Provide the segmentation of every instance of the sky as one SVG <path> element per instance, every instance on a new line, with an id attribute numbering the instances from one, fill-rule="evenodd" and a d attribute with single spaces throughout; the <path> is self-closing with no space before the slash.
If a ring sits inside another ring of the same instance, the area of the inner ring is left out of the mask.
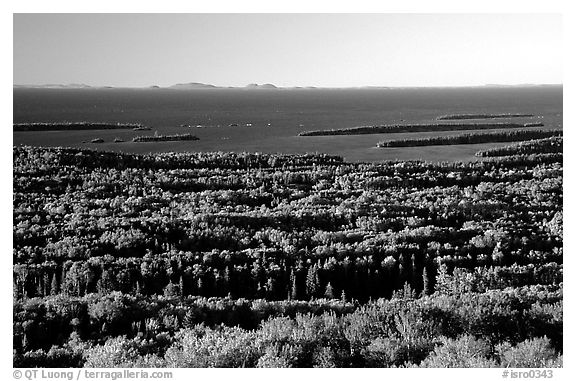
<path id="1" fill-rule="evenodd" d="M 557 14 L 278 14 L 13 14 L 13 84 L 25 85 L 82 83 L 94 86 L 138 87 L 155 85 L 166 86 L 178 83 L 199 82 L 223 86 L 244 86 L 249 83 L 272 83 L 278 86 L 352 87 L 357 86 L 459 86 L 493 84 L 537 84 L 562 83 L 562 16 Z"/>

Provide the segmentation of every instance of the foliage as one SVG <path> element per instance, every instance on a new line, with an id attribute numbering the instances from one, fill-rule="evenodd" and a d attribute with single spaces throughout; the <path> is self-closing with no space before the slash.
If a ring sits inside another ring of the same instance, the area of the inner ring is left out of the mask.
<path id="1" fill-rule="evenodd" d="M 472 119 L 486 119 L 515 118 L 534 117 L 534 114 L 510 113 L 504 113 L 500 114 L 450 114 L 441 116 L 436 119 L 439 120 L 451 120 Z"/>
<path id="2" fill-rule="evenodd" d="M 199 138 L 194 135 L 190 134 L 185 134 L 163 135 L 158 135 L 156 134 L 152 136 L 137 136 L 132 139 L 133 142 L 148 142 L 171 141 L 180 141 L 199 140 Z"/>
<path id="3" fill-rule="evenodd" d="M 507 361 L 542 359 L 558 365 L 562 351 L 563 213 L 562 153 L 551 153 L 498 157 L 467 163 L 384 162 L 376 164 L 344 163 L 341 158 L 324 155 L 286 155 L 205 153 L 134 155 L 59 148 L 14 147 L 13 248 L 13 296 L 14 364 L 25 366 L 234 366 L 282 367 L 415 366 L 422 364 L 500 365 Z M 454 347 L 500 347 L 503 358 L 483 355 L 467 362 L 454 356 Z M 547 344 L 529 341 L 547 336 Z"/>
<path id="4" fill-rule="evenodd" d="M 473 144 L 499 142 L 506 142 L 521 141 L 533 139 L 540 139 L 558 136 L 562 136 L 562 129 L 532 129 L 530 130 L 526 129 L 524 130 L 518 130 L 499 132 L 475 133 L 447 136 L 436 136 L 428 138 L 416 139 L 406 139 L 382 141 L 377 144 L 378 147 L 410 147 L 419 146 L 442 145 L 467 144 Z"/>
<path id="5" fill-rule="evenodd" d="M 562 153 L 563 149 L 563 137 L 553 136 L 555 137 L 525 141 L 502 147 L 497 147 L 476 152 L 476 156 L 485 157 L 492 157 L 526 154 L 558 153 Z"/>
<path id="6" fill-rule="evenodd" d="M 393 125 L 371 126 L 366 126 L 338 129 L 323 130 L 307 131 L 299 133 L 299 136 L 321 136 L 344 135 L 379 134 L 388 133 L 405 133 L 428 132 L 453 131 L 470 130 L 503 129 L 534 127 L 543 127 L 542 123 L 508 123 L 461 123 L 439 124 L 411 124 Z"/>

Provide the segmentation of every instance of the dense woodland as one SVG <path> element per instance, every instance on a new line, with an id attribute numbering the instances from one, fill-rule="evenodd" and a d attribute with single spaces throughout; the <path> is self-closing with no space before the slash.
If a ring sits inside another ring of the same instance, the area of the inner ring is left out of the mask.
<path id="1" fill-rule="evenodd" d="M 444 115 L 437 118 L 437 120 L 452 120 L 473 119 L 500 119 L 517 118 L 534 117 L 534 114 L 510 113 L 505 113 L 501 114 L 454 114 Z"/>
<path id="2" fill-rule="evenodd" d="M 530 153 L 562 153 L 563 147 L 563 136 L 554 136 L 549 138 L 539 139 L 524 141 L 501 147 L 497 147 L 476 152 L 476 156 L 485 157 L 492 157 L 516 155 Z"/>
<path id="3" fill-rule="evenodd" d="M 478 144 L 483 143 L 506 142 L 514 142 L 541 139 L 563 135 L 562 129 L 520 129 L 520 130 L 485 132 L 476 132 L 457 135 L 439 136 L 435 136 L 423 138 L 409 139 L 402 139 L 382 141 L 377 144 L 378 147 L 413 147 L 420 146 L 443 145 Z"/>
<path id="4" fill-rule="evenodd" d="M 431 124 L 403 124 L 372 126 L 363 126 L 339 129 L 319 130 L 307 131 L 299 133 L 299 136 L 320 136 L 343 135 L 383 134 L 386 133 L 407 133 L 430 132 L 451 131 L 474 130 L 507 129 L 541 127 L 545 125 L 541 122 L 523 123 L 512 123 L 508 122 L 500 123 L 459 123 L 441 124 L 437 123 Z"/>
<path id="5" fill-rule="evenodd" d="M 152 136 L 137 136 L 132 139 L 133 142 L 150 142 L 173 141 L 180 141 L 199 140 L 199 138 L 194 135 L 190 134 L 184 134 L 164 135 L 160 135 L 156 134 Z"/>
<path id="6" fill-rule="evenodd" d="M 553 367 L 562 365 L 563 186 L 561 140 L 553 140 L 560 150 L 546 151 L 547 139 L 471 163 L 386 162 L 375 164 L 350 164 L 335 156 L 214 153 L 135 155 L 63 148 L 14 147 L 13 198 L 14 207 L 13 292 L 14 367 L 164 367 Z"/>

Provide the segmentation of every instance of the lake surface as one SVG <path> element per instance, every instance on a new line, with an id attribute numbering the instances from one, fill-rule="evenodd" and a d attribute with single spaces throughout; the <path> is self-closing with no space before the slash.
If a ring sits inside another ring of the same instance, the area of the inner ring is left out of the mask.
<path id="1" fill-rule="evenodd" d="M 287 89 L 265 90 L 225 89 L 199 90 L 143 89 L 14 89 L 14 123 L 79 121 L 141 123 L 151 127 L 152 131 L 113 130 L 13 132 L 13 144 L 44 146 L 68 146 L 140 153 L 176 151 L 244 151 L 274 153 L 294 153 L 317 152 L 340 155 L 349 161 L 377 161 L 395 159 L 421 159 L 435 161 L 473 160 L 475 151 L 507 143 L 473 145 L 402 148 L 375 148 L 377 142 L 390 139 L 466 133 L 471 131 L 448 132 L 381 134 L 353 136 L 297 137 L 301 131 L 399 123 L 435 123 L 437 116 L 460 113 L 523 113 L 534 114 L 535 118 L 513 118 L 513 122 L 543 122 L 546 128 L 562 128 L 562 86 L 540 86 L 540 87 L 392 89 Z M 199 137 L 198 141 L 139 143 L 131 142 L 133 136 L 161 134 L 192 133 Z M 102 138 L 106 142 L 100 144 L 86 143 L 95 138 Z M 182 128 L 182 124 L 196 126 L 201 124 L 204 128 Z M 125 139 L 125 143 L 112 143 L 115 138 Z M 508 119 L 495 119 L 494 122 L 506 122 Z"/>

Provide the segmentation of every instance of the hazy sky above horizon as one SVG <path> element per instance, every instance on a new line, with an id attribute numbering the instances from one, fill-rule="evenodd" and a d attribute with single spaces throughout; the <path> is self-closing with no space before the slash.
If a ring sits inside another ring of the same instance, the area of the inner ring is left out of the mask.
<path id="1" fill-rule="evenodd" d="M 316 86 L 337 87 L 360 86 L 454 86 L 490 84 L 562 83 L 562 20 L 560 14 L 14 14 L 13 84 L 84 83 L 89 85 L 130 86 L 171 85 L 176 83 L 201 82 L 224 86 L 243 86 L 249 83 L 273 83 L 279 86 Z"/>

